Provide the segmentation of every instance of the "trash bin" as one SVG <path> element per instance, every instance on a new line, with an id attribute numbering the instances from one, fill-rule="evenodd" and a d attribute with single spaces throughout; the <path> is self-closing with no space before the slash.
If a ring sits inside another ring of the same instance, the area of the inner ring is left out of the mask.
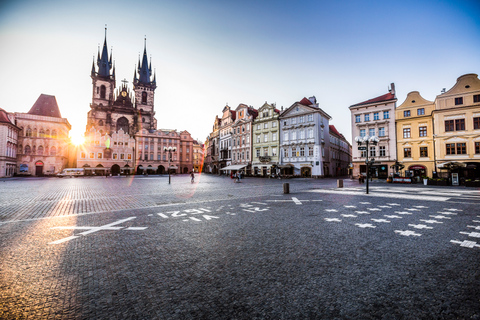
<path id="1" fill-rule="evenodd" d="M 284 194 L 289 194 L 289 183 L 284 183 L 283 186 L 283 190 Z"/>
<path id="2" fill-rule="evenodd" d="M 343 180 L 342 179 L 338 179 L 337 182 L 337 188 L 343 188 Z"/>

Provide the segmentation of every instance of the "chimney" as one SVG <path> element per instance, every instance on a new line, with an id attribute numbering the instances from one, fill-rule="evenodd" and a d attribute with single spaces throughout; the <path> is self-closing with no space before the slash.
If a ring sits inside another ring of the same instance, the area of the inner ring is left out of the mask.
<path id="1" fill-rule="evenodd" d="M 309 101 L 310 100 L 312 105 L 315 105 L 317 103 L 316 98 L 315 96 L 311 96 L 313 97 L 309 97 Z"/>
<path id="2" fill-rule="evenodd" d="M 391 83 L 390 87 L 389 92 L 394 95 L 396 94 L 395 91 L 395 87 L 394 83 Z"/>

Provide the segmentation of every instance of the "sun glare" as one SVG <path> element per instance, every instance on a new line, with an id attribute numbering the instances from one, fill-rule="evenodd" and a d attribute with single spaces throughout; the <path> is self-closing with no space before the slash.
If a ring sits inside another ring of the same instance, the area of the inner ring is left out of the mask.
<path id="1" fill-rule="evenodd" d="M 80 134 L 75 134 L 77 135 L 72 135 L 71 138 L 72 143 L 76 146 L 82 145 L 85 141 L 85 138 Z"/>

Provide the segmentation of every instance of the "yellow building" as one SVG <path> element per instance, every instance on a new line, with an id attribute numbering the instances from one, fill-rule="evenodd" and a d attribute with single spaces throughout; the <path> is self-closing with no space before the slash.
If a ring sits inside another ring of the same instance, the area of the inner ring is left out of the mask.
<path id="1" fill-rule="evenodd" d="M 480 81 L 477 74 L 466 74 L 458 78 L 456 83 L 451 89 L 436 97 L 433 115 L 436 153 L 436 165 L 442 176 L 446 176 L 449 172 L 444 170 L 450 163 L 458 163 L 460 167 L 453 171 L 459 173 L 459 177 L 469 179 L 480 178 Z"/>
<path id="2" fill-rule="evenodd" d="M 408 94 L 405 100 L 396 110 L 397 152 L 398 162 L 404 165 L 405 175 L 408 176 L 420 177 L 425 176 L 432 177 L 435 170 L 435 149 L 433 143 L 433 136 L 432 113 L 435 107 L 434 102 L 426 100 L 422 97 L 418 91 L 413 91 Z"/>

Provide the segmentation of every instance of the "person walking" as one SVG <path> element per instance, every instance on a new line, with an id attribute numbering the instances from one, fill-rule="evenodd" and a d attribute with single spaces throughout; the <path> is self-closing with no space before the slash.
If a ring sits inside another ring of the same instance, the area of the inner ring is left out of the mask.
<path id="1" fill-rule="evenodd" d="M 194 183 L 194 178 L 195 178 L 193 170 L 190 175 L 191 179 L 191 183 Z"/>

